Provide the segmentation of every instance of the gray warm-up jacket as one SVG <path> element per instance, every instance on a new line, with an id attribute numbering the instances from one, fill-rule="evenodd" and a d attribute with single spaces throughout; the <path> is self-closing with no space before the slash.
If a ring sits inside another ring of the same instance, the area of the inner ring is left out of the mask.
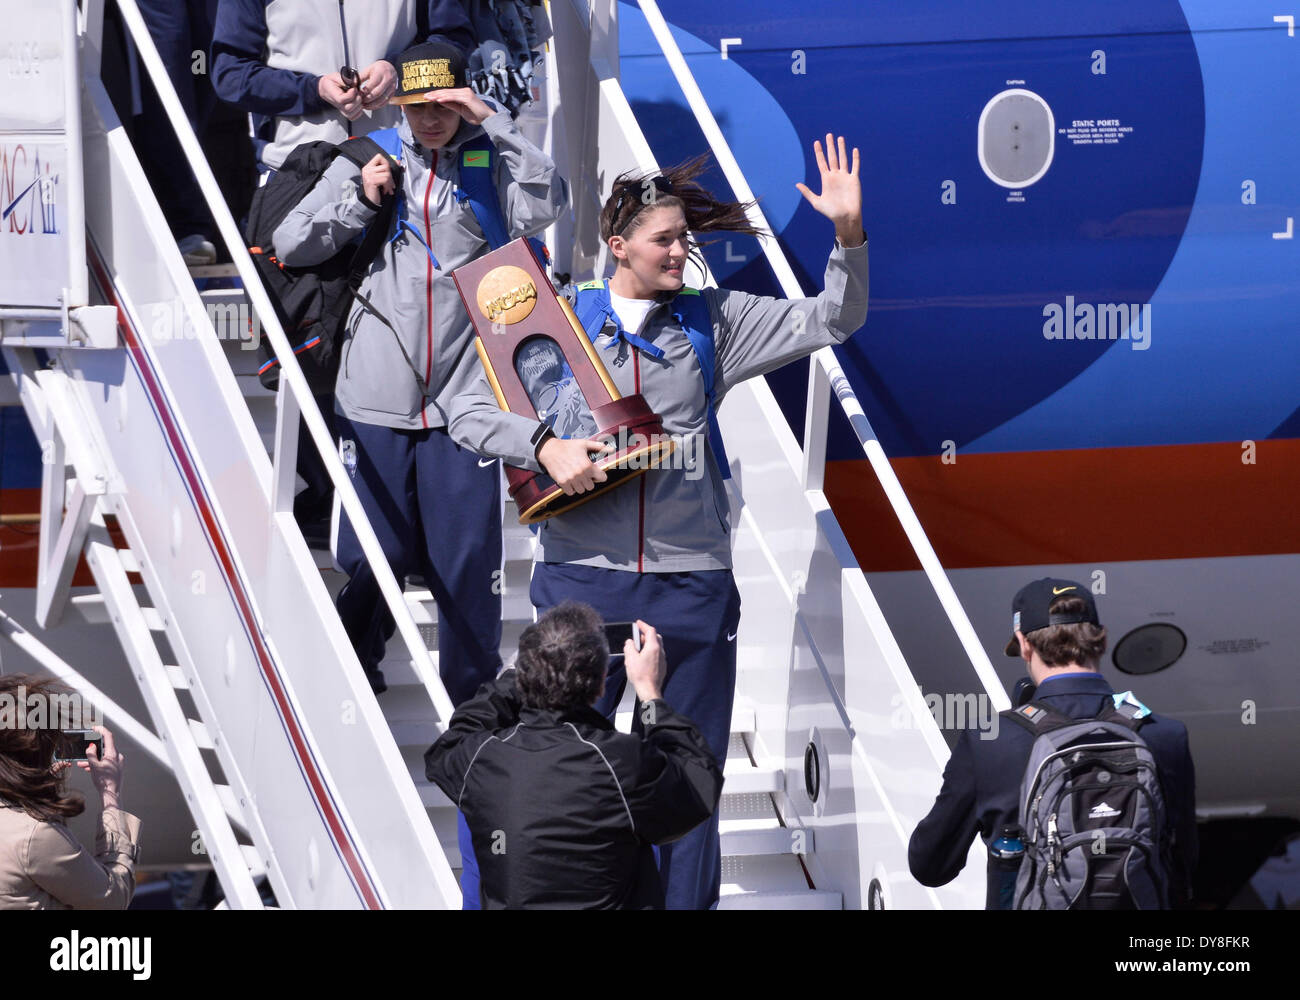
<path id="1" fill-rule="evenodd" d="M 659 360 L 630 345 L 609 320 L 595 344 L 620 394 L 641 393 L 652 410 L 661 416 L 666 434 L 681 436 L 678 451 L 664 467 L 651 469 L 633 483 L 612 490 L 572 510 L 541 523 L 537 561 L 580 564 L 638 572 L 672 572 L 731 568 L 730 509 L 717 461 L 708 445 L 706 392 L 696 355 L 668 306 L 673 296 L 667 295 L 648 313 L 639 336 L 666 352 Z M 779 299 L 714 288 L 702 289 L 713 323 L 716 356 L 716 399 L 720 403 L 730 388 L 846 339 L 865 323 L 868 301 L 868 245 L 847 249 L 837 243 L 828 260 L 823 292 L 814 299 Z M 449 429 L 454 439 L 485 455 L 495 455 L 535 470 L 540 468 L 533 455 L 509 455 L 492 439 L 493 423 L 490 411 L 498 407 L 483 377 L 460 396 Z"/>
<path id="2" fill-rule="evenodd" d="M 473 328 L 454 284 L 452 271 L 490 249 L 470 206 L 455 197 L 461 166 L 460 146 L 485 132 L 494 144 L 494 183 L 511 238 L 537 234 L 558 217 L 567 203 L 567 186 L 548 157 L 522 137 L 507 113 L 501 110 L 474 127 L 464 122 L 451 143 L 439 150 L 426 150 L 415 141 L 404 118 L 398 130 L 403 142 L 403 190 L 405 223 L 372 265 L 359 291 L 391 324 L 392 330 L 357 301 L 349 314 L 336 387 L 337 405 L 350 420 L 402 429 L 445 428 L 450 408 L 461 385 L 482 369 L 473 346 Z M 308 265 L 325 260 L 362 234 L 379 210 L 364 200 L 360 168 L 340 156 L 276 230 L 272 242 L 281 260 L 290 265 Z M 465 419 L 474 435 L 495 440 L 509 455 L 532 451 L 528 441 L 538 422 L 509 414 L 497 415 L 484 410 Z M 476 422 L 491 418 L 491 426 L 474 429 Z M 422 393 L 416 372 L 427 384 L 428 394 Z"/>

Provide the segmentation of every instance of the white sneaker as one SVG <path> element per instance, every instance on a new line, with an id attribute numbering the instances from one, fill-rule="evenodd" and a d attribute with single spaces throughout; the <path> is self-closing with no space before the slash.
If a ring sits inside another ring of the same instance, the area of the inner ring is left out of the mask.
<path id="1" fill-rule="evenodd" d="M 178 241 L 178 248 L 187 266 L 200 266 L 216 264 L 217 256 L 216 249 L 213 243 L 200 234 L 192 234 Z"/>

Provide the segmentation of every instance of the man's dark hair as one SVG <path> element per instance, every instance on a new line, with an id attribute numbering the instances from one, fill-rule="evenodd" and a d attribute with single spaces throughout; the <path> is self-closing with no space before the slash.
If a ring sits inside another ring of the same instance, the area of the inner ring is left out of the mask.
<path id="1" fill-rule="evenodd" d="M 1083 665 L 1100 659 L 1105 652 L 1107 644 L 1107 633 L 1105 627 L 1087 622 L 1049 626 L 1026 634 L 1026 639 L 1037 652 L 1044 664 L 1050 667 L 1066 666 L 1072 663 Z M 1049 607 L 1049 614 L 1060 614 L 1067 615 L 1084 613 L 1087 606 L 1082 598 L 1068 594 L 1054 598 Z"/>
<path id="2" fill-rule="evenodd" d="M 566 601 L 543 614 L 538 621 L 524 630 L 519 640 L 516 683 L 524 706 L 538 709 L 561 710 L 590 706 L 598 696 L 609 663 L 610 653 L 601 618 L 588 604 Z"/>

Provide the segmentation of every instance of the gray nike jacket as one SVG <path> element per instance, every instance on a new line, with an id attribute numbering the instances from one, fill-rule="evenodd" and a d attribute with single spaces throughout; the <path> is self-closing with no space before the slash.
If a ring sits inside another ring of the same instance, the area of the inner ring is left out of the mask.
<path id="1" fill-rule="evenodd" d="M 445 428 L 458 383 L 480 367 L 473 344 L 473 328 L 452 279 L 452 270 L 488 252 L 488 244 L 470 206 L 455 197 L 461 168 L 460 146 L 485 132 L 494 144 L 493 166 L 495 186 L 511 238 L 537 234 L 557 218 L 568 202 L 567 186 L 548 157 L 521 136 L 507 112 L 499 111 L 476 127 L 463 123 L 451 143 L 436 151 L 417 144 L 404 117 L 398 129 L 402 140 L 404 222 L 373 263 L 359 291 L 390 324 L 391 328 L 355 300 L 347 322 L 336 388 L 336 404 L 350 420 L 402 429 Z M 360 236 L 379 210 L 364 200 L 359 167 L 340 156 L 274 232 L 273 244 L 281 260 L 294 266 L 320 263 Z M 529 439 L 538 422 L 485 412 L 465 418 L 475 437 L 491 438 L 509 454 L 530 453 Z M 474 427 L 476 419 L 491 418 L 491 427 Z"/>
<path id="2" fill-rule="evenodd" d="M 609 320 L 595 344 L 620 394 L 640 393 L 662 419 L 665 433 L 680 437 L 677 452 L 662 466 L 540 525 L 537 561 L 571 563 L 638 572 L 674 572 L 731 568 L 730 509 L 718 463 L 708 443 L 706 390 L 695 352 L 670 311 L 671 294 L 650 309 L 639 336 L 666 352 L 659 360 L 629 344 Z M 720 404 L 730 387 L 804 357 L 825 346 L 843 342 L 865 323 L 868 303 L 868 245 L 847 249 L 837 243 L 828 260 L 823 292 L 815 298 L 788 300 L 714 288 L 701 290 L 713 321 L 715 344 L 716 400 Z M 535 470 L 541 468 L 532 454 L 509 453 L 501 447 L 507 433 L 494 429 L 495 398 L 480 370 L 476 383 L 463 386 L 448 428 L 454 440 L 475 450 Z M 535 430 L 538 423 L 525 419 L 521 429 Z"/>

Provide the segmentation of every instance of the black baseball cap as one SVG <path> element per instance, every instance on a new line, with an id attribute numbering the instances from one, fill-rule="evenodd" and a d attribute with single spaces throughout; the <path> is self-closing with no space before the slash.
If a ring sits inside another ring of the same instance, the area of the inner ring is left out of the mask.
<path id="1" fill-rule="evenodd" d="M 1013 614 L 1012 635 L 1005 649 L 1007 656 L 1020 656 L 1020 647 L 1014 632 L 1030 633 L 1050 626 L 1083 623 L 1100 624 L 1095 604 L 1089 588 L 1075 581 L 1052 578 L 1043 578 L 1026 585 L 1014 596 L 1012 604 Z M 1053 614 L 1049 612 L 1050 605 L 1056 598 L 1067 595 L 1083 599 L 1085 606 L 1080 612 L 1069 614 Z"/>
<path id="2" fill-rule="evenodd" d="M 461 88 L 466 86 L 466 59 L 461 50 L 450 44 L 439 42 L 425 42 L 406 49 L 398 58 L 396 67 L 398 79 L 398 87 L 389 103 L 398 104 L 423 102 L 428 91 L 447 88 Z"/>

